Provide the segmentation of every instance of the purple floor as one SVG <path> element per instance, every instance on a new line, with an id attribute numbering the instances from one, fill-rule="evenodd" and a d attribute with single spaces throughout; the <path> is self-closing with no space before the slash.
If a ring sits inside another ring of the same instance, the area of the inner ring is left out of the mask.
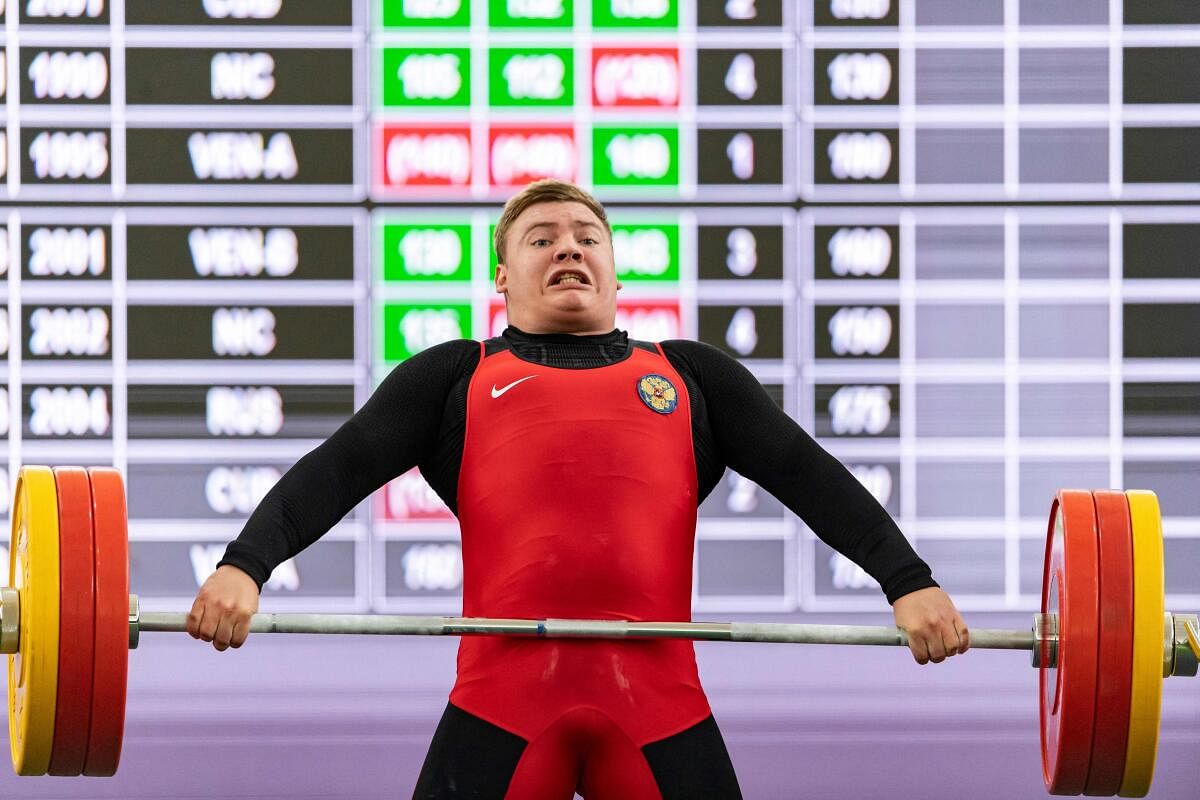
<path id="1" fill-rule="evenodd" d="M 126 735 L 121 769 L 114 779 L 18 778 L 3 770 L 0 798 L 247 798 L 288 800 L 407 798 L 453 677 L 455 640 L 260 636 L 243 650 L 220 655 L 182 635 L 153 634 L 132 655 Z M 701 674 L 733 757 L 746 798 L 966 798 L 984 800 L 1045 797 L 1040 773 L 1035 672 L 1024 653 L 978 651 L 938 666 L 918 667 L 899 649 L 707 643 L 698 645 Z M 1157 771 L 1151 798 L 1180 800 L 1200 798 L 1200 679 L 1174 678 L 1166 681 Z M 977 627 L 1026 627 L 1028 616 L 973 617 Z M 823 621 L 879 624 L 880 620 L 839 617 Z"/>

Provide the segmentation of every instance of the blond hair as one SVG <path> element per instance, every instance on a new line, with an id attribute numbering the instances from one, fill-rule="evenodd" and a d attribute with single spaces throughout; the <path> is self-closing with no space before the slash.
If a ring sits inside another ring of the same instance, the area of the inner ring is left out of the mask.
<path id="1" fill-rule="evenodd" d="M 592 195 L 572 183 L 556 179 L 543 179 L 529 184 L 519 193 L 508 200 L 495 229 L 494 247 L 498 263 L 505 264 L 505 246 L 506 238 L 515 220 L 527 209 L 535 204 L 551 202 L 576 202 L 585 206 L 594 213 L 603 224 L 611 241 L 612 230 L 604 208 Z"/>

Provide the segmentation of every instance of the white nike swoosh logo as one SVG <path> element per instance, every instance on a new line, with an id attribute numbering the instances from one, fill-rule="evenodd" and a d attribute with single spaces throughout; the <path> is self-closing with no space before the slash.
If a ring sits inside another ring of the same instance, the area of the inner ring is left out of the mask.
<path id="1" fill-rule="evenodd" d="M 538 376 L 536 374 L 521 378 L 499 389 L 497 389 L 494 383 L 491 392 L 491 396 L 493 399 L 498 398 L 515 386 L 523 382 Z"/>

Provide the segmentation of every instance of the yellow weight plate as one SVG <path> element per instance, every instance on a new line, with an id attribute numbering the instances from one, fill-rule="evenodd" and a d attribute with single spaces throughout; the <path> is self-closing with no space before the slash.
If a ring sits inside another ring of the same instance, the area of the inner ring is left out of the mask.
<path id="1" fill-rule="evenodd" d="M 10 750 L 14 768 L 18 775 L 44 775 L 48 769 L 52 748 L 56 708 L 60 610 L 58 505 L 55 478 L 49 467 L 26 466 L 19 471 L 12 513 L 12 531 L 10 545 L 9 584 L 20 591 L 21 611 L 18 653 L 10 656 L 8 689 Z"/>
<path id="2" fill-rule="evenodd" d="M 1132 526 L 1134 603 L 1133 675 L 1126 763 L 1119 792 L 1121 797 L 1143 797 L 1148 793 L 1153 777 L 1160 717 L 1164 644 L 1164 561 L 1160 510 L 1156 496 L 1150 491 L 1127 491 Z"/>

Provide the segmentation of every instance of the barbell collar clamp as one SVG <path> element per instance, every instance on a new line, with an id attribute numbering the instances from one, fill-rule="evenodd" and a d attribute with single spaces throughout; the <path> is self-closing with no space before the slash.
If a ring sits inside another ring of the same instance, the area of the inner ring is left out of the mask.
<path id="1" fill-rule="evenodd" d="M 1172 619 L 1172 629 L 1171 650 L 1173 657 L 1170 676 L 1196 677 L 1200 664 L 1200 615 L 1190 614 L 1168 614 Z"/>
<path id="2" fill-rule="evenodd" d="M 5 654 L 15 653 L 19 650 L 20 616 L 20 591 L 14 587 L 1 587 L 0 592 L 0 653 Z"/>
<path id="3" fill-rule="evenodd" d="M 129 608 L 129 649 L 136 649 L 139 643 L 140 635 L 140 602 L 137 594 L 131 594 Z"/>
<path id="4" fill-rule="evenodd" d="M 1057 614 L 1034 614 L 1033 621 L 1033 639 L 1034 643 L 1031 649 L 1031 666 L 1036 669 L 1042 666 L 1044 653 L 1047 668 L 1053 668 L 1057 667 L 1059 634 Z"/>

